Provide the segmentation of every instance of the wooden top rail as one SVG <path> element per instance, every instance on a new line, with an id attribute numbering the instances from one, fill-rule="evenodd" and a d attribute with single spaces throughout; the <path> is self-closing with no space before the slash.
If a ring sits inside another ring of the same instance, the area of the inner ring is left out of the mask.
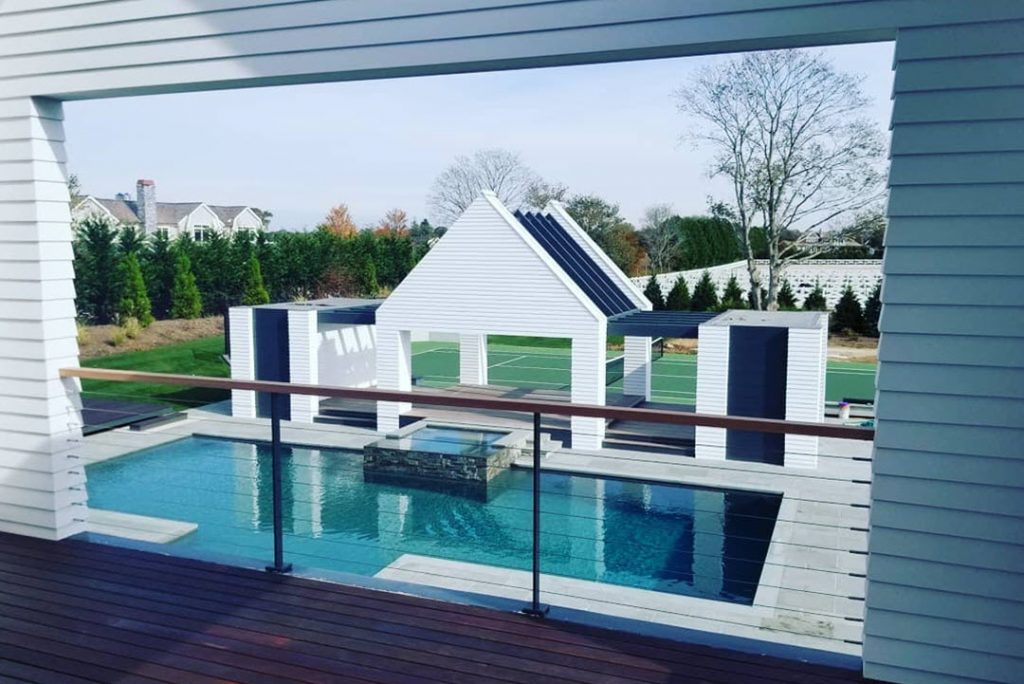
<path id="1" fill-rule="evenodd" d="M 413 403 L 472 409 L 588 417 L 645 422 L 700 426 L 750 431 L 873 441 L 874 429 L 833 424 L 790 421 L 773 419 L 702 414 L 657 409 L 617 407 L 532 400 L 472 397 L 440 391 L 398 391 L 299 384 L 270 381 L 254 381 L 198 376 L 90 368 L 65 368 L 60 370 L 60 377 L 122 382 L 141 382 L 229 390 L 246 390 L 271 393 L 308 395 L 324 397 Z"/>

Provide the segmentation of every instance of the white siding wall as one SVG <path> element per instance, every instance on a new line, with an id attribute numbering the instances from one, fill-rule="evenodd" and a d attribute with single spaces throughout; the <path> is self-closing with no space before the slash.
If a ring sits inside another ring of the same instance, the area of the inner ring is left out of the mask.
<path id="1" fill-rule="evenodd" d="M 289 365 L 289 382 L 301 384 L 316 384 L 320 383 L 317 324 L 317 311 L 289 310 L 287 314 Z M 312 423 L 314 418 L 319 412 L 320 397 L 294 394 L 290 396 L 290 416 L 292 422 Z"/>
<path id="2" fill-rule="evenodd" d="M 254 344 L 253 311 L 251 307 L 233 307 L 229 309 L 231 378 L 238 380 L 255 380 L 255 351 Z M 256 393 L 249 390 L 232 390 L 232 416 L 254 418 L 256 414 Z"/>
<path id="3" fill-rule="evenodd" d="M 484 385 L 488 384 L 488 369 L 487 336 L 477 334 L 473 335 L 459 335 L 459 353 L 460 371 L 459 380 L 460 384 Z"/>
<path id="4" fill-rule="evenodd" d="M 728 406 L 729 347 L 730 330 L 728 326 L 699 325 L 698 330 L 698 356 L 696 386 L 696 412 L 713 415 L 726 415 Z M 711 459 L 724 460 L 726 456 L 726 429 L 697 426 L 695 430 L 695 456 L 699 459 Z"/>
<path id="5" fill-rule="evenodd" d="M 785 418 L 789 420 L 808 422 L 824 422 L 825 384 L 826 379 L 823 349 L 827 347 L 827 317 L 824 317 L 823 327 L 819 329 L 792 328 L 788 331 L 787 376 Z M 785 435 L 785 462 L 786 467 L 815 468 L 818 464 L 819 441 L 817 437 L 797 435 Z"/>
<path id="6" fill-rule="evenodd" d="M 78 365 L 70 230 L 61 105 L 50 100 L 0 100 L 0 233 L 0 530 L 53 539 L 61 538 L 83 531 L 86 509 L 84 464 L 73 455 L 81 440 L 81 417 L 76 382 L 58 380 L 59 368 Z M 35 179 L 25 183 L 7 182 L 21 178 Z"/>
<path id="7" fill-rule="evenodd" d="M 382 324 L 378 317 L 377 332 L 377 380 L 379 389 L 405 391 L 411 390 L 411 336 L 408 330 L 397 329 Z M 411 404 L 407 402 L 391 402 L 379 401 L 377 411 L 378 432 L 394 432 L 400 427 L 400 416 L 411 409 Z"/>
<path id="8" fill-rule="evenodd" d="M 376 366 L 377 348 L 377 332 L 375 326 L 368 325 L 338 327 L 330 326 L 322 326 L 318 334 L 319 378 L 320 384 L 327 386 L 358 387 L 371 387 L 377 385 L 377 370 Z"/>
<path id="9" fill-rule="evenodd" d="M 652 338 L 625 336 L 624 341 L 624 358 L 623 393 L 627 395 L 641 396 L 649 401 L 651 397 L 651 352 Z"/>
<path id="10" fill-rule="evenodd" d="M 891 178 L 879 371 L 864 654 L 867 675 L 908 682 L 985 681 L 1020 682 L 1024 673 L 1024 327 L 1024 40 L 1024 21 L 902 31 L 897 44 Z"/>
<path id="11" fill-rule="evenodd" d="M 571 402 L 579 404 L 604 405 L 606 400 L 606 357 L 607 335 L 606 322 L 602 319 L 592 332 L 574 337 L 572 341 L 571 360 L 572 377 L 571 384 Z M 572 438 L 573 449 L 593 450 L 600 449 L 605 435 L 606 421 L 602 418 L 593 418 L 575 416 L 571 417 Z"/>

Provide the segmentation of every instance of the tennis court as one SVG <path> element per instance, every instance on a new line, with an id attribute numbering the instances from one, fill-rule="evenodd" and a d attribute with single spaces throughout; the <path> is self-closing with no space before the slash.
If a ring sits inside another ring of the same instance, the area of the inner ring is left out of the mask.
<path id="1" fill-rule="evenodd" d="M 570 350 L 566 348 L 507 345 L 490 343 L 488 347 L 489 378 L 490 384 L 541 389 L 570 390 Z M 666 353 L 652 363 L 652 401 L 691 404 L 695 403 L 696 369 L 697 359 L 695 355 Z M 418 342 L 413 344 L 412 369 L 419 385 L 433 387 L 447 387 L 458 383 L 459 353 L 457 344 L 444 342 Z M 871 364 L 842 362 L 830 362 L 827 369 L 826 398 L 830 401 L 838 401 L 844 398 L 872 398 L 874 394 L 875 365 Z M 610 391 L 621 392 L 621 378 L 608 385 Z M 621 374 L 614 372 L 618 362 L 612 361 L 609 370 L 609 378 Z M 608 356 L 611 361 L 621 355 L 621 351 L 609 350 Z"/>

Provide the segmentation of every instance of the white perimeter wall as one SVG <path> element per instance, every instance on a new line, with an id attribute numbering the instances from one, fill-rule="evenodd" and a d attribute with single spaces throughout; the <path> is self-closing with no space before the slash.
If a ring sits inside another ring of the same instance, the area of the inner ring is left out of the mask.
<path id="1" fill-rule="evenodd" d="M 255 354 L 253 312 L 252 307 L 233 307 L 229 309 L 230 334 L 230 370 L 231 378 L 237 380 L 255 380 Z M 256 392 L 249 390 L 232 390 L 232 416 L 251 418 L 256 417 Z"/>

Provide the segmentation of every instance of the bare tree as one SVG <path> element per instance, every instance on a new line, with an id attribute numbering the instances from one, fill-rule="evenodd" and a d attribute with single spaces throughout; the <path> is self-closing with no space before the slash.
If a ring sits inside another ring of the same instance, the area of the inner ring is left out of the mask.
<path id="1" fill-rule="evenodd" d="M 524 204 L 531 189 L 540 182 L 539 177 L 521 161 L 519 155 L 502 149 L 489 149 L 476 152 L 472 157 L 460 156 L 436 179 L 428 197 L 428 202 L 436 221 L 443 225 L 449 225 L 477 198 L 482 190 L 491 190 L 511 209 L 517 209 Z"/>
<path id="2" fill-rule="evenodd" d="M 390 233 L 408 233 L 409 225 L 407 213 L 403 210 L 396 208 L 387 211 L 383 219 L 380 220 L 376 228 L 377 232 Z"/>
<path id="3" fill-rule="evenodd" d="M 532 184 L 527 193 L 523 203 L 525 207 L 538 211 L 543 210 L 551 200 L 561 201 L 567 200 L 568 192 L 568 187 L 560 183 L 551 183 L 538 179 Z"/>
<path id="4" fill-rule="evenodd" d="M 877 126 L 863 116 L 869 102 L 861 92 L 859 78 L 838 71 L 821 53 L 793 50 L 748 54 L 701 71 L 689 85 L 676 92 L 679 110 L 698 120 L 701 124 L 691 137 L 710 144 L 715 154 L 708 173 L 729 179 L 733 187 L 733 210 L 748 265 L 752 300 L 756 308 L 777 309 L 777 297 L 786 264 L 811 254 L 837 218 L 875 203 L 884 192 L 880 164 L 885 149 Z M 751 247 L 751 229 L 763 228 L 768 254 L 767 299 L 761 302 L 762 281 Z"/>
<path id="5" fill-rule="evenodd" d="M 647 252 L 651 272 L 655 274 L 668 270 L 679 246 L 680 240 L 678 233 L 668 221 L 674 216 L 673 208 L 667 204 L 657 204 L 646 209 L 641 222 L 640 235 Z"/>

